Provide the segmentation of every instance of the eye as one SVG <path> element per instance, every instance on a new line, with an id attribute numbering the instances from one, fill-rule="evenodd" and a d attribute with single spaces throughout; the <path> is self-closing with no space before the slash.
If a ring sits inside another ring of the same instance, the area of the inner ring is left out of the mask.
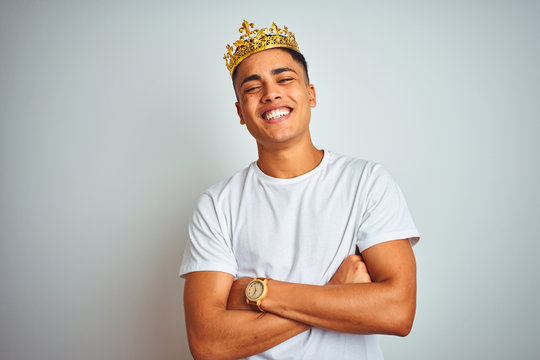
<path id="1" fill-rule="evenodd" d="M 292 79 L 294 78 L 286 77 L 288 78 L 283 78 L 279 80 L 279 83 L 284 83 L 290 81 L 294 80 Z"/>
<path id="2" fill-rule="evenodd" d="M 258 89 L 260 87 L 258 86 L 251 86 L 253 87 L 249 87 L 245 89 L 246 94 L 247 93 L 252 92 Z"/>

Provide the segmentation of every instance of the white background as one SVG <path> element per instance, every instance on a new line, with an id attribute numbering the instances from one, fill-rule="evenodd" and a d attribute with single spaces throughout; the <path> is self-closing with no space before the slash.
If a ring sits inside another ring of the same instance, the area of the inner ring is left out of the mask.
<path id="1" fill-rule="evenodd" d="M 176 276 L 187 237 L 186 227 L 200 192 L 256 160 L 255 143 L 235 115 L 234 95 L 223 59 L 226 44 L 235 41 L 244 17 L 259 26 L 286 25 L 293 31 L 310 66 L 310 77 L 317 89 L 318 105 L 312 116 L 312 135 L 317 147 L 384 163 L 401 186 L 423 238 L 415 249 L 418 263 L 418 309 L 413 332 L 406 338 L 380 337 L 386 359 L 538 359 L 539 240 L 537 225 L 540 213 L 540 97 L 540 4 L 536 1 L 423 1 L 264 2 L 248 1 L 183 2 L 179 1 L 1 1 L 0 6 L 0 157 L 1 161 L 0 358 L 4 360 L 51 359 L 189 359 L 182 305 L 183 281 Z"/>

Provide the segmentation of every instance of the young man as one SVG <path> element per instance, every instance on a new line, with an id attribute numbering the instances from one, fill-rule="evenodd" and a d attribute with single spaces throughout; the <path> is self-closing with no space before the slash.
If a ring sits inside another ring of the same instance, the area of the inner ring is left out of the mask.
<path id="1" fill-rule="evenodd" d="M 317 149 L 312 143 L 309 128 L 311 110 L 316 104 L 315 88 L 309 82 L 305 61 L 299 51 L 293 34 L 274 25 L 268 29 L 252 30 L 254 25 L 244 21 L 235 51 L 229 46 L 225 57 L 237 97 L 236 107 L 240 120 L 256 140 L 259 160 L 227 180 L 210 187 L 201 197 L 189 229 L 190 239 L 179 274 L 185 278 L 184 303 L 190 349 L 195 359 L 233 359 L 247 357 L 251 359 L 381 359 L 382 355 L 374 334 L 408 335 L 414 318 L 416 293 L 416 267 L 411 245 L 418 241 L 418 234 L 399 188 L 380 165 Z"/>

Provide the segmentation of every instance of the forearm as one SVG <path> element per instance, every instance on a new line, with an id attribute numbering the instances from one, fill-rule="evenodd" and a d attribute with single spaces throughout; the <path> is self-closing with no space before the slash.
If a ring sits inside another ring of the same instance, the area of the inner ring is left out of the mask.
<path id="1" fill-rule="evenodd" d="M 388 281 L 368 283 L 319 286 L 296 284 L 271 280 L 269 284 L 269 295 L 262 301 L 262 306 L 265 310 L 286 318 L 309 324 L 313 326 L 341 332 L 370 334 L 374 333 L 399 335 L 403 336 L 408 334 L 414 317 L 415 307 L 415 296 L 416 290 L 413 283 L 409 286 L 397 285 Z"/>
<path id="2" fill-rule="evenodd" d="M 228 306 L 226 297 L 216 296 L 208 294 L 208 290 L 222 292 L 224 287 L 229 291 L 230 285 L 226 284 L 233 279 L 229 276 L 200 272 L 189 276 L 186 282 L 184 293 L 185 316 L 189 343 L 191 351 L 195 359 L 233 359 L 253 355 L 264 351 L 310 328 L 310 326 L 269 313 L 263 314 L 253 311 L 246 305 L 243 297 L 236 302 L 230 301 Z M 209 295 L 204 296 L 198 296 L 204 293 Z"/>
<path id="3" fill-rule="evenodd" d="M 280 317 L 269 313 L 263 314 L 252 311 L 216 309 L 205 316 L 204 320 L 197 326 L 188 327 L 188 337 L 193 356 L 197 359 L 234 359 L 254 355 L 269 349 L 294 336 L 310 328 L 309 326 L 298 322 Z"/>

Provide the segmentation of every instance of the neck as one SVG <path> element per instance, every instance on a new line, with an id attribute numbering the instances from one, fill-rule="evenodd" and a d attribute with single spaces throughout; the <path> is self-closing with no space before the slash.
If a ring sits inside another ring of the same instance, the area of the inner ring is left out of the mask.
<path id="1" fill-rule="evenodd" d="M 296 146 L 281 146 L 277 145 L 271 146 L 266 146 L 258 142 L 258 150 L 259 158 L 257 162 L 258 167 L 267 175 L 278 178 L 293 178 L 304 174 L 312 170 L 319 165 L 322 160 L 324 154 L 322 150 L 318 150 L 312 143 L 310 137 L 308 141 Z"/>

